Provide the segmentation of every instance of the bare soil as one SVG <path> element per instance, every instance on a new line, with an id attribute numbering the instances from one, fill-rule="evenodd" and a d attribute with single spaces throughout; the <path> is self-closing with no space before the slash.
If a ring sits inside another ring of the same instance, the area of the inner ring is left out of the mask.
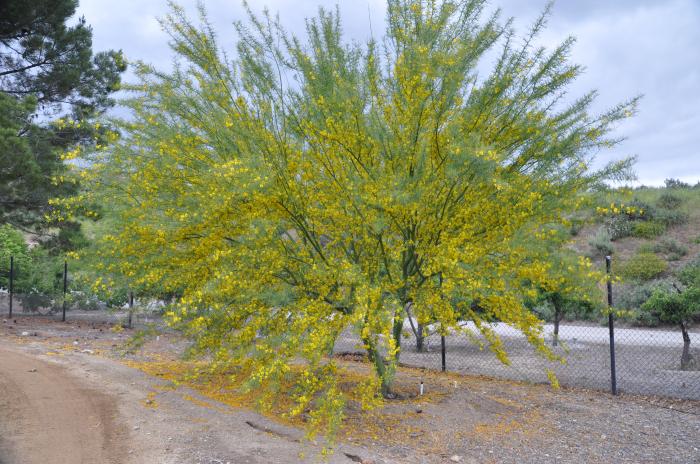
<path id="1" fill-rule="evenodd" d="M 163 333 L 135 353 L 125 355 L 123 347 L 134 331 L 113 332 L 107 324 L 74 321 L 66 324 L 42 318 L 27 318 L 0 324 L 0 430 L 5 438 L 0 447 L 1 464 L 60 462 L 73 463 L 278 463 L 319 462 L 320 445 L 305 440 L 300 429 L 242 407 L 233 407 L 200 393 L 198 386 L 173 383 L 164 372 L 151 375 L 127 365 L 146 364 L 152 359 L 176 359 L 184 344 L 175 334 Z M 403 396 L 366 415 L 351 403 L 340 439 L 329 463 L 482 463 L 575 463 L 644 463 L 649 462 L 700 463 L 700 402 L 627 395 L 615 397 L 599 392 L 576 389 L 555 390 L 547 386 L 457 374 L 443 374 L 415 369 L 403 369 L 397 377 Z M 349 371 L 366 372 L 369 366 L 361 357 L 349 355 L 340 360 Z M 416 395 L 421 379 L 425 387 L 425 396 Z"/>
<path id="2" fill-rule="evenodd" d="M 124 460 L 124 450 L 120 443 L 126 435 L 126 428 L 116 421 L 117 407 L 115 398 L 96 390 L 89 389 L 78 379 L 66 373 L 65 368 L 7 348 L 2 344 L 0 348 L 0 389 L 3 393 L 0 397 L 0 409 L 3 413 L 1 436 L 0 456 L 5 455 L 3 462 L 35 462 L 72 463 L 93 462 L 118 463 Z"/>

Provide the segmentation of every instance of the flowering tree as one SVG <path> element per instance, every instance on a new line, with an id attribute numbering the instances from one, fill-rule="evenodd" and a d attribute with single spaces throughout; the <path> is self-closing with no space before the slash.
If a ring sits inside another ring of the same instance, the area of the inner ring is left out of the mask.
<path id="1" fill-rule="evenodd" d="M 371 41 L 364 45 L 344 43 L 338 13 L 321 10 L 318 17 L 308 20 L 306 40 L 287 34 L 278 21 L 266 14 L 236 25 L 240 38 L 234 59 L 221 51 L 202 11 L 203 26 L 193 25 L 176 6 L 163 22 L 180 62 L 170 74 L 141 65 L 134 98 L 128 101 L 134 118 L 121 123 L 124 136 L 109 149 L 93 155 L 89 175 L 94 181 L 84 200 L 105 202 L 117 217 L 114 229 L 100 239 L 103 265 L 139 283 L 177 291 L 181 298 L 170 319 L 191 337 L 195 348 L 224 366 L 233 363 L 249 369 L 251 385 L 272 388 L 295 375 L 297 414 L 311 405 L 318 416 L 339 418 L 342 405 L 330 354 L 341 331 L 355 330 L 377 374 L 365 386 L 366 398 L 390 391 L 400 353 L 407 306 L 420 323 L 437 323 L 443 331 L 460 330 L 457 322 L 472 319 L 500 360 L 509 361 L 498 338 L 485 321 L 497 319 L 519 329 L 543 356 L 552 356 L 543 340 L 541 323 L 523 304 L 552 278 L 546 247 L 531 247 L 533 237 L 553 247 L 564 239 L 554 230 L 579 206 L 580 193 L 628 169 L 628 160 L 597 171 L 590 170 L 593 153 L 618 141 L 607 136 L 617 121 L 634 113 L 634 99 L 599 116 L 591 116 L 592 92 L 566 105 L 561 97 L 582 68 L 566 63 L 572 39 L 549 53 L 532 45 L 546 18 L 544 14 L 519 46 L 509 24 L 495 15 L 482 20 L 485 0 L 389 0 L 384 45 Z M 482 57 L 492 48 L 500 51 L 490 74 L 479 78 L 476 69 Z"/>

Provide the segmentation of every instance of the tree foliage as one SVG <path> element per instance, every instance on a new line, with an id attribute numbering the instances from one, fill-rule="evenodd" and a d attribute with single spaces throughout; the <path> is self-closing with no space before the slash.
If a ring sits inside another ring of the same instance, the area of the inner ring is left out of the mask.
<path id="1" fill-rule="evenodd" d="M 60 182 L 67 173 L 60 154 L 79 145 L 94 145 L 101 137 L 101 131 L 88 122 L 114 103 L 110 96 L 118 87 L 125 64 L 120 52 L 111 51 L 92 54 L 92 32 L 82 17 L 73 27 L 66 23 L 75 14 L 77 0 L 38 0 L 30 2 L 19 0 L 9 0 L 0 3 L 0 223 L 8 222 L 23 228 L 35 228 L 40 225 L 48 208 L 48 200 L 53 197 L 63 197 L 76 193 L 76 185 Z"/>
<path id="2" fill-rule="evenodd" d="M 700 259 L 696 259 L 682 268 L 676 275 L 678 282 L 673 285 L 673 289 L 666 289 L 660 288 L 654 291 L 650 298 L 642 305 L 642 309 L 653 313 L 663 322 L 674 324 L 680 327 L 684 343 L 680 366 L 683 370 L 691 368 L 693 359 L 690 353 L 690 345 L 689 326 L 700 314 Z"/>
<path id="3" fill-rule="evenodd" d="M 339 13 L 325 10 L 308 22 L 305 40 L 286 33 L 279 21 L 266 14 L 235 24 L 240 38 L 234 58 L 221 51 L 202 10 L 202 26 L 193 25 L 176 6 L 163 22 L 180 63 L 169 74 L 141 64 L 129 104 L 134 119 L 120 122 L 124 135 L 113 147 L 93 154 L 85 201 L 101 201 L 118 216 L 114 229 L 101 237 L 98 257 L 103 270 L 120 274 L 138 284 L 172 290 L 181 296 L 170 320 L 192 338 L 195 352 L 210 354 L 217 365 L 234 365 L 250 371 L 250 386 L 271 391 L 295 375 L 297 414 L 311 406 L 315 418 L 330 418 L 335 425 L 343 410 L 330 353 L 343 330 L 354 330 L 373 363 L 375 375 L 364 388 L 368 401 L 379 392 L 388 393 L 399 358 L 407 304 L 419 321 L 437 323 L 443 332 L 463 330 L 458 322 L 471 319 L 502 362 L 509 360 L 488 321 L 502 321 L 520 330 L 543 356 L 553 356 L 543 341 L 541 323 L 524 303 L 557 279 L 547 252 L 566 240 L 558 232 L 567 215 L 581 206 L 579 193 L 626 172 L 627 159 L 598 171 L 590 169 L 595 152 L 618 142 L 608 135 L 617 121 L 634 113 L 635 99 L 594 117 L 591 110 L 594 91 L 567 104 L 562 97 L 582 68 L 567 62 L 573 39 L 548 52 L 533 45 L 547 18 L 544 14 L 520 43 L 511 26 L 496 14 L 484 19 L 484 0 L 427 1 L 389 0 L 384 43 L 350 44 L 343 39 Z M 490 49 L 499 53 L 491 72 L 479 78 L 476 67 Z M 588 262 L 573 262 L 585 272 Z"/>

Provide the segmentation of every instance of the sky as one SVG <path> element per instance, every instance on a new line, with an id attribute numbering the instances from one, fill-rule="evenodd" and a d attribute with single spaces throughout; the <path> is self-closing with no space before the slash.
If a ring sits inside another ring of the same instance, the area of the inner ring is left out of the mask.
<path id="1" fill-rule="evenodd" d="M 593 109 L 600 111 L 637 95 L 643 95 L 637 116 L 620 124 L 615 135 L 627 137 L 623 143 L 598 155 L 598 164 L 630 156 L 636 156 L 637 184 L 662 185 L 665 178 L 677 178 L 693 184 L 700 181 L 700 27 L 700 0 L 559 0 L 555 5 L 547 27 L 539 40 L 541 45 L 553 47 L 570 35 L 577 39 L 570 60 L 585 67 L 586 71 L 569 90 L 573 98 L 595 88 L 600 95 Z M 171 65 L 174 56 L 168 47 L 168 38 L 156 20 L 168 12 L 166 0 L 80 0 L 78 11 L 93 28 L 93 50 L 121 49 L 130 61 L 142 60 L 166 71 Z M 385 25 L 385 1 L 378 0 L 248 0 L 251 7 L 259 12 L 264 7 L 279 15 L 287 30 L 301 36 L 304 32 L 304 19 L 315 15 L 319 6 L 332 7 L 338 4 L 342 15 L 344 31 L 348 38 L 363 42 L 371 36 L 380 37 Z M 231 24 L 236 20 L 245 19 L 240 0 L 204 0 L 205 6 L 219 38 L 221 47 L 233 54 L 236 38 Z M 546 4 L 546 0 L 490 0 L 491 8 L 501 8 L 504 17 L 514 17 L 516 30 L 524 34 Z M 196 13 L 196 0 L 179 0 L 180 4 L 194 17 Z"/>

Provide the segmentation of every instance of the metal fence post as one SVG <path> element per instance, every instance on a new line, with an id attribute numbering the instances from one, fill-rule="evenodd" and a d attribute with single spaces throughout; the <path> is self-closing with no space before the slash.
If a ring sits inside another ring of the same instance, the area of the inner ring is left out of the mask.
<path id="1" fill-rule="evenodd" d="M 611 256 L 606 256 L 605 260 L 606 262 L 607 286 L 607 294 L 609 314 L 608 320 L 609 328 L 610 357 L 611 375 L 611 391 L 613 395 L 617 394 L 616 370 L 615 359 L 614 330 L 613 304 L 612 291 L 611 260 Z"/>
<path id="2" fill-rule="evenodd" d="M 66 305 L 67 283 L 67 261 L 68 260 L 64 261 L 63 283 L 63 295 L 62 316 L 62 321 L 65 322 L 66 320 Z"/>
<path id="3" fill-rule="evenodd" d="M 443 330 L 441 334 L 441 366 L 442 372 L 446 372 L 446 342 L 444 332 L 444 327 L 441 327 Z M 442 286 L 443 278 L 442 276 L 442 272 L 440 272 L 439 275 L 439 282 L 441 288 Z"/>
<path id="4" fill-rule="evenodd" d="M 441 334 L 441 364 L 442 372 L 446 372 L 446 343 L 445 336 Z"/>
<path id="5" fill-rule="evenodd" d="M 132 327 L 132 323 L 133 303 L 134 298 L 133 295 L 133 291 L 130 291 L 129 298 L 129 302 L 128 323 L 128 328 L 131 329 Z"/>
<path id="6" fill-rule="evenodd" d="M 10 258 L 9 287 L 9 318 L 12 318 L 13 310 L 13 295 L 14 265 L 14 258 L 12 255 Z"/>

